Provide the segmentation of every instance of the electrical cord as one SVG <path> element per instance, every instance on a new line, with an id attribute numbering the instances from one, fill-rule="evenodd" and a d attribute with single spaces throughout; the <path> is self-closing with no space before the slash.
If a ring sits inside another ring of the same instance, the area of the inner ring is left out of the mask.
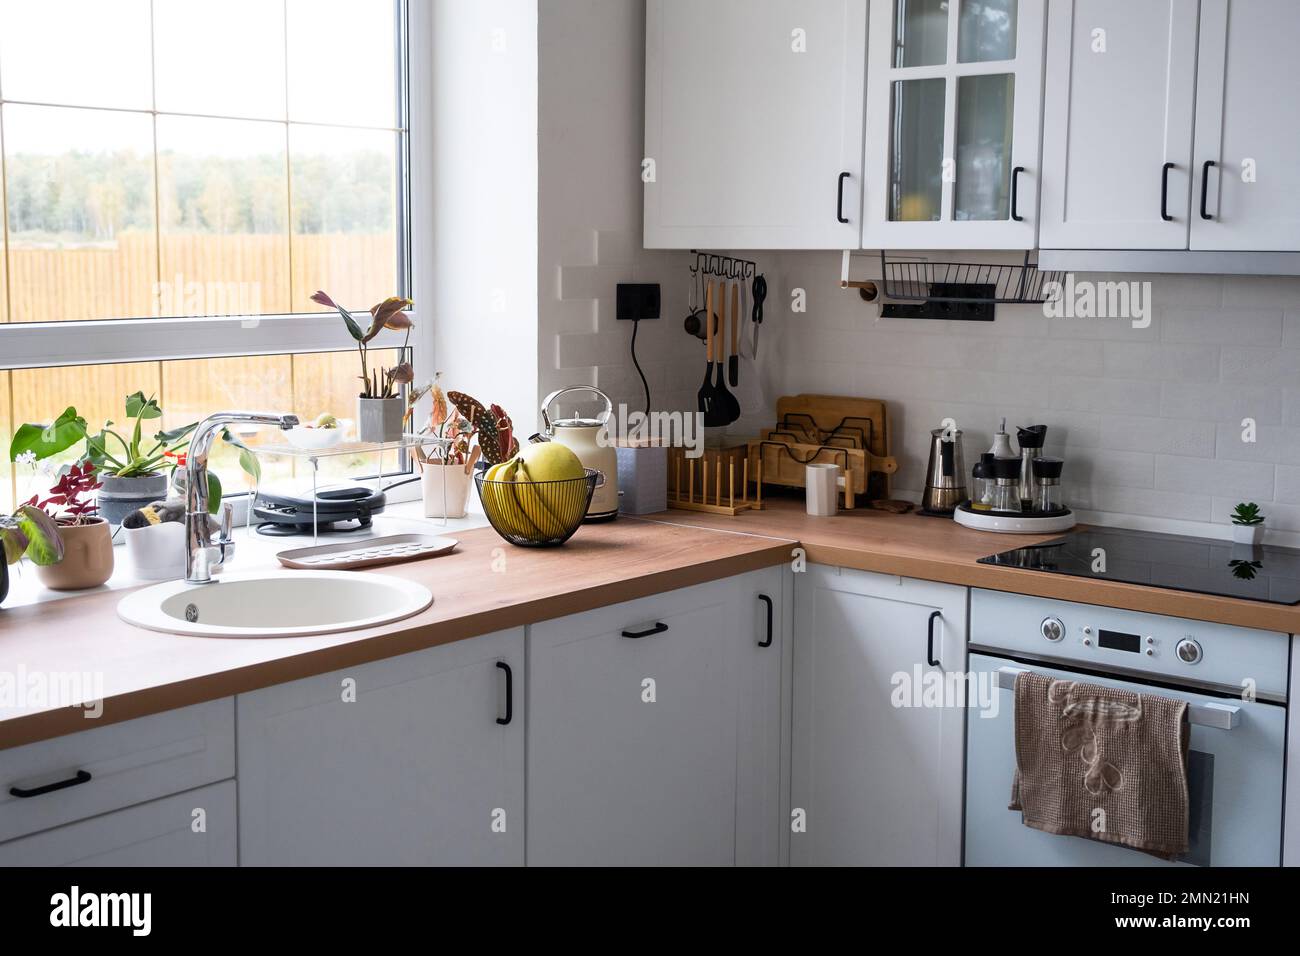
<path id="1" fill-rule="evenodd" d="M 650 413 L 651 403 L 649 386 L 645 375 L 639 363 L 636 352 L 636 344 L 637 332 L 639 328 L 639 318 L 633 321 L 633 330 L 630 349 L 633 363 L 642 381 L 645 394 L 646 405 L 645 412 L 648 420 Z"/>

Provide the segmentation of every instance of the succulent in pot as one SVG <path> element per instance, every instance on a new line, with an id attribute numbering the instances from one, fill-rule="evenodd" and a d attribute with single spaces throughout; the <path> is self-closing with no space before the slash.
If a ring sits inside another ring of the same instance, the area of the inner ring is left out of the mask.
<path id="1" fill-rule="evenodd" d="M 343 319 L 347 331 L 357 345 L 360 359 L 362 388 L 358 397 L 358 438 L 364 442 L 385 442 L 401 440 L 405 409 L 400 388 L 413 382 L 413 370 L 409 361 L 387 368 L 370 366 L 369 346 L 384 329 L 405 332 L 403 353 L 409 345 L 413 322 L 406 312 L 413 304 L 410 299 L 394 296 L 372 306 L 367 317 L 361 321 L 323 291 L 318 291 L 310 297 L 314 302 L 336 310 Z"/>
<path id="2" fill-rule="evenodd" d="M 1264 529 L 1263 525 L 1265 517 L 1260 511 L 1259 505 L 1253 502 L 1237 504 L 1232 514 L 1233 540 L 1236 544 L 1258 545 L 1262 539 Z"/>

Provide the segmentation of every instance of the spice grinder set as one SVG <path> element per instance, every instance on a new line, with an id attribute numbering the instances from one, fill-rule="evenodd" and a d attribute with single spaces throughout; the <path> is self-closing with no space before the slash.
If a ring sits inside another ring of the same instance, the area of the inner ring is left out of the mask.
<path id="1" fill-rule="evenodd" d="M 1043 454 L 1047 425 L 1030 425 L 1017 429 L 1016 442 L 1020 452 L 1013 450 L 1004 418 L 988 452 L 983 453 L 967 477 L 963 456 L 961 431 L 951 427 L 932 430 L 926 482 L 921 511 L 925 514 L 953 517 L 960 524 L 977 529 L 1014 533 L 1039 533 L 1063 530 L 1073 526 L 1076 518 L 1065 503 L 1061 483 L 1064 460 Z"/>

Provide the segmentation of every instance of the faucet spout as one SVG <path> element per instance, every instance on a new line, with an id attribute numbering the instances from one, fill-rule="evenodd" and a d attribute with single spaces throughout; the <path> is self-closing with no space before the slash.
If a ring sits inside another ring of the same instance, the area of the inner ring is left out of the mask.
<path id="1" fill-rule="evenodd" d="M 214 547 L 209 524 L 209 488 L 207 474 L 208 459 L 212 443 L 218 431 L 227 425 L 250 424 L 277 427 L 285 431 L 299 425 L 296 415 L 284 413 L 232 412 L 217 412 L 198 424 L 193 432 L 187 456 L 187 475 L 185 525 L 186 549 L 186 583 L 208 583 L 212 580 L 211 569 L 226 554 L 226 541 Z"/>

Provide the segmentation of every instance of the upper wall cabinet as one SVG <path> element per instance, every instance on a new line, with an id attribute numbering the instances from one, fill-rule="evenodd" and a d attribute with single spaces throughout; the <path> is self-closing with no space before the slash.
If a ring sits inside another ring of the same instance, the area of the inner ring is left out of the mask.
<path id="1" fill-rule="evenodd" d="M 1190 243 L 1193 250 L 1300 251 L 1300 123 L 1295 122 L 1295 100 L 1300 85 L 1300 5 L 1295 0 L 1202 0 L 1195 133 L 1196 191 Z"/>
<path id="2" fill-rule="evenodd" d="M 1188 241 L 1193 180 L 1192 141 L 1195 100 L 1198 0 L 1054 0 L 1049 14 L 1046 101 L 1044 123 L 1041 246 L 1048 249 L 1073 248 L 1186 249 Z"/>
<path id="3" fill-rule="evenodd" d="M 858 246 L 861 233 L 863 97 L 866 44 L 866 0 L 648 0 L 647 11 L 644 244 L 648 248 L 693 248 L 843 249 Z"/>
<path id="4" fill-rule="evenodd" d="M 1036 245 L 1045 0 L 871 0 L 870 9 L 865 167 L 867 184 L 862 245 L 869 248 L 940 249 L 1029 249 Z"/>

